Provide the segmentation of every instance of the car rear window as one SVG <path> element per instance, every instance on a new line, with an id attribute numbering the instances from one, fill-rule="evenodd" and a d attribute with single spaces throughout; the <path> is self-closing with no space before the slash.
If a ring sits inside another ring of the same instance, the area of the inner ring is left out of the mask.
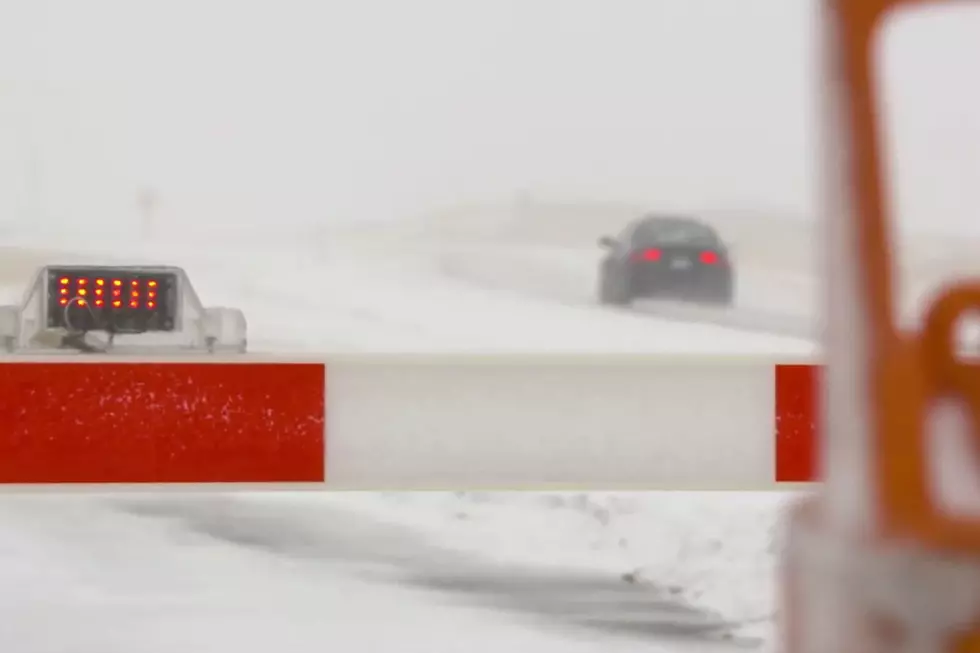
<path id="1" fill-rule="evenodd" d="M 637 230 L 635 236 L 638 241 L 645 243 L 673 244 L 702 243 L 714 243 L 717 239 L 715 234 L 710 228 L 696 223 L 682 222 L 673 222 L 671 223 L 654 223 L 643 225 Z"/>

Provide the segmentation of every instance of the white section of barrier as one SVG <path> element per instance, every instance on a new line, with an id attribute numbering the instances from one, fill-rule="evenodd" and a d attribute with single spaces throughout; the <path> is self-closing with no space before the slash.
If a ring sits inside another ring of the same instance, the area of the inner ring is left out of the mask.
<path id="1" fill-rule="evenodd" d="M 571 486 L 599 488 L 650 487 L 654 478 L 657 486 L 676 488 L 765 488 L 774 486 L 775 375 L 773 361 L 638 360 L 598 357 L 538 357 L 495 359 L 410 359 L 340 360 L 328 363 L 327 396 L 327 485 L 334 489 L 437 489 L 451 487 L 518 489 Z"/>

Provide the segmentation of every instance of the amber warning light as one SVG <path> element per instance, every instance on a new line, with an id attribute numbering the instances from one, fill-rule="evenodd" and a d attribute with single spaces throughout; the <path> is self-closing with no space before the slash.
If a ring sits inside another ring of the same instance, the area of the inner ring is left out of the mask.
<path id="1" fill-rule="evenodd" d="M 103 272 L 87 269 L 80 271 L 49 269 L 47 328 L 63 328 L 71 332 L 103 331 L 114 333 L 169 332 L 175 329 L 176 287 L 176 276 L 168 273 L 146 273 L 141 271 L 114 268 Z"/>

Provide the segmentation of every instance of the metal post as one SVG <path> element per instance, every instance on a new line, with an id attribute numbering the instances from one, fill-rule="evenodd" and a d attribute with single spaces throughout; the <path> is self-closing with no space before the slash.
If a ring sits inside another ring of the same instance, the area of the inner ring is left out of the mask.
<path id="1" fill-rule="evenodd" d="M 38 118 L 42 101 L 41 95 L 26 88 L 25 96 L 26 104 L 26 113 L 24 123 L 24 164 L 25 178 L 24 217 L 27 221 L 27 228 L 39 228 L 43 223 L 43 196 L 44 192 L 43 169 L 43 156 L 38 139 Z"/>
<path id="2" fill-rule="evenodd" d="M 828 257 L 827 352 L 824 399 L 823 486 L 817 495 L 791 511 L 789 546 L 784 561 L 783 652 L 788 653 L 961 653 L 980 650 L 980 521 L 975 517 L 951 514 L 932 497 L 929 438 L 952 432 L 969 437 L 980 474 L 980 365 L 959 360 L 951 332 L 961 314 L 980 307 L 980 282 L 962 281 L 948 285 L 928 311 L 921 332 L 905 333 L 896 326 L 890 216 L 883 198 L 885 174 L 875 78 L 875 45 L 885 16 L 894 11 L 941 0 L 821 0 L 825 55 L 821 90 L 826 128 L 823 138 L 826 184 L 824 191 Z"/>
<path id="3" fill-rule="evenodd" d="M 156 213 L 159 206 L 159 197 L 153 190 L 148 188 L 140 191 L 137 200 L 142 217 L 141 224 L 142 237 L 147 241 L 152 238 L 155 228 Z"/>

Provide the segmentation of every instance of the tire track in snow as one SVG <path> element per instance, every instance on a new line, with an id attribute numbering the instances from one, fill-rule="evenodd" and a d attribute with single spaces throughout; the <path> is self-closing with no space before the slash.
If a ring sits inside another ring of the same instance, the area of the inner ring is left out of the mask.
<path id="1" fill-rule="evenodd" d="M 367 581 L 415 587 L 494 610 L 527 615 L 546 621 L 669 645 L 679 650 L 718 651 L 760 647 L 763 641 L 733 636 L 731 630 L 740 626 L 690 604 L 664 588 L 598 572 L 504 564 L 440 546 L 405 527 L 383 523 L 326 502 L 292 504 L 284 500 L 207 495 L 171 496 L 120 500 L 115 503 L 123 511 L 148 518 L 174 520 L 189 530 L 245 547 L 261 549 L 273 555 L 310 560 L 341 569 Z"/>

